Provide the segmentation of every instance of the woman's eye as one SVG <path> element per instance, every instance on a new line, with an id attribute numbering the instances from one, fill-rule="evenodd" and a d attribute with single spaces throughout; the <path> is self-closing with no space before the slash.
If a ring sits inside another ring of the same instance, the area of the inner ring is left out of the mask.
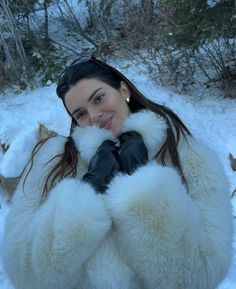
<path id="1" fill-rule="evenodd" d="M 103 99 L 104 95 L 97 95 L 94 99 L 95 104 L 101 103 L 99 102 Z"/>
<path id="2" fill-rule="evenodd" d="M 76 115 L 76 119 L 81 121 L 82 120 L 86 117 L 86 112 L 82 112 L 84 111 L 81 112 Z"/>

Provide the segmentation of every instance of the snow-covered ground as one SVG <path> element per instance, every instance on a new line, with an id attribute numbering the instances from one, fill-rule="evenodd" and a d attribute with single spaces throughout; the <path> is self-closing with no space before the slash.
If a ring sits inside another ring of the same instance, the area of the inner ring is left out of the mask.
<path id="1" fill-rule="evenodd" d="M 231 193 L 236 187 L 236 172 L 231 169 L 228 156 L 229 152 L 236 157 L 236 101 L 215 96 L 213 91 L 205 91 L 204 96 L 197 91 L 191 96 L 182 95 L 176 94 L 169 90 L 155 84 L 145 75 L 141 73 L 134 67 L 125 65 L 121 65 L 121 69 L 130 79 L 134 81 L 141 91 L 152 99 L 172 108 L 182 119 L 196 137 L 202 139 L 210 145 L 217 153 L 224 167 L 229 180 Z M 18 175 L 23 167 L 34 145 L 37 141 L 37 136 L 39 123 L 43 123 L 48 128 L 55 131 L 60 134 L 68 135 L 69 125 L 69 119 L 60 101 L 56 96 L 55 89 L 55 83 L 53 85 L 22 93 L 17 95 L 10 92 L 0 96 L 0 143 L 9 145 L 10 146 L 4 155 L 0 149 L 0 174 L 6 177 L 13 177 Z M 13 289 L 4 271 L 2 261 L 2 250 L 3 246 L 4 226 L 5 219 L 10 209 L 10 205 L 7 201 L 7 195 L 0 186 L 0 289 Z M 234 247 L 234 255 L 232 265 L 227 277 L 218 289 L 236 289 L 236 236 L 235 234 Z M 232 201 L 234 217 L 236 214 L 236 196 Z M 236 230 L 236 219 L 234 219 L 234 227 Z"/>

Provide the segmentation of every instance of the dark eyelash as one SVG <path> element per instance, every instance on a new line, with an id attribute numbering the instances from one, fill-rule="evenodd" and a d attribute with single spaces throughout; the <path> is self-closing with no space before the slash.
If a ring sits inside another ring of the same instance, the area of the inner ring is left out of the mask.
<path id="1" fill-rule="evenodd" d="M 98 98 L 100 100 L 103 96 L 104 98 L 104 94 L 100 94 L 95 97 L 95 102 Z"/>
<path id="2" fill-rule="evenodd" d="M 80 115 L 86 113 L 84 112 L 80 112 L 76 114 L 75 117 L 76 118 L 78 119 L 80 116 Z"/>

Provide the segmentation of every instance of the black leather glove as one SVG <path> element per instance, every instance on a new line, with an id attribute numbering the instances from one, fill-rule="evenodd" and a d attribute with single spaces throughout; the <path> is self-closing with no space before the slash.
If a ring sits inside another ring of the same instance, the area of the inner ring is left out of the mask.
<path id="1" fill-rule="evenodd" d="M 131 174 L 139 167 L 147 163 L 148 161 L 148 152 L 146 147 L 140 134 L 134 131 L 131 131 L 124 133 L 119 136 L 120 144 L 120 150 L 119 157 L 121 168 L 124 173 Z"/>
<path id="2" fill-rule="evenodd" d="M 98 193 L 104 193 L 107 188 L 108 184 L 116 172 L 120 171 L 120 165 L 118 159 L 118 149 L 113 141 L 109 140 L 105 140 L 100 146 L 94 156 L 89 163 L 88 172 L 83 176 L 83 180 L 88 183 L 91 184 Z"/>

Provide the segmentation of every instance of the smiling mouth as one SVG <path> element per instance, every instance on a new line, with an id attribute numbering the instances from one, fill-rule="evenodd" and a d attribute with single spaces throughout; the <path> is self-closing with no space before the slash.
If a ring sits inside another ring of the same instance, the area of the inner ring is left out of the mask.
<path id="1" fill-rule="evenodd" d="M 101 122 L 99 126 L 101 128 L 103 128 L 109 130 L 111 128 L 112 122 L 112 117 L 108 119 Z"/>

